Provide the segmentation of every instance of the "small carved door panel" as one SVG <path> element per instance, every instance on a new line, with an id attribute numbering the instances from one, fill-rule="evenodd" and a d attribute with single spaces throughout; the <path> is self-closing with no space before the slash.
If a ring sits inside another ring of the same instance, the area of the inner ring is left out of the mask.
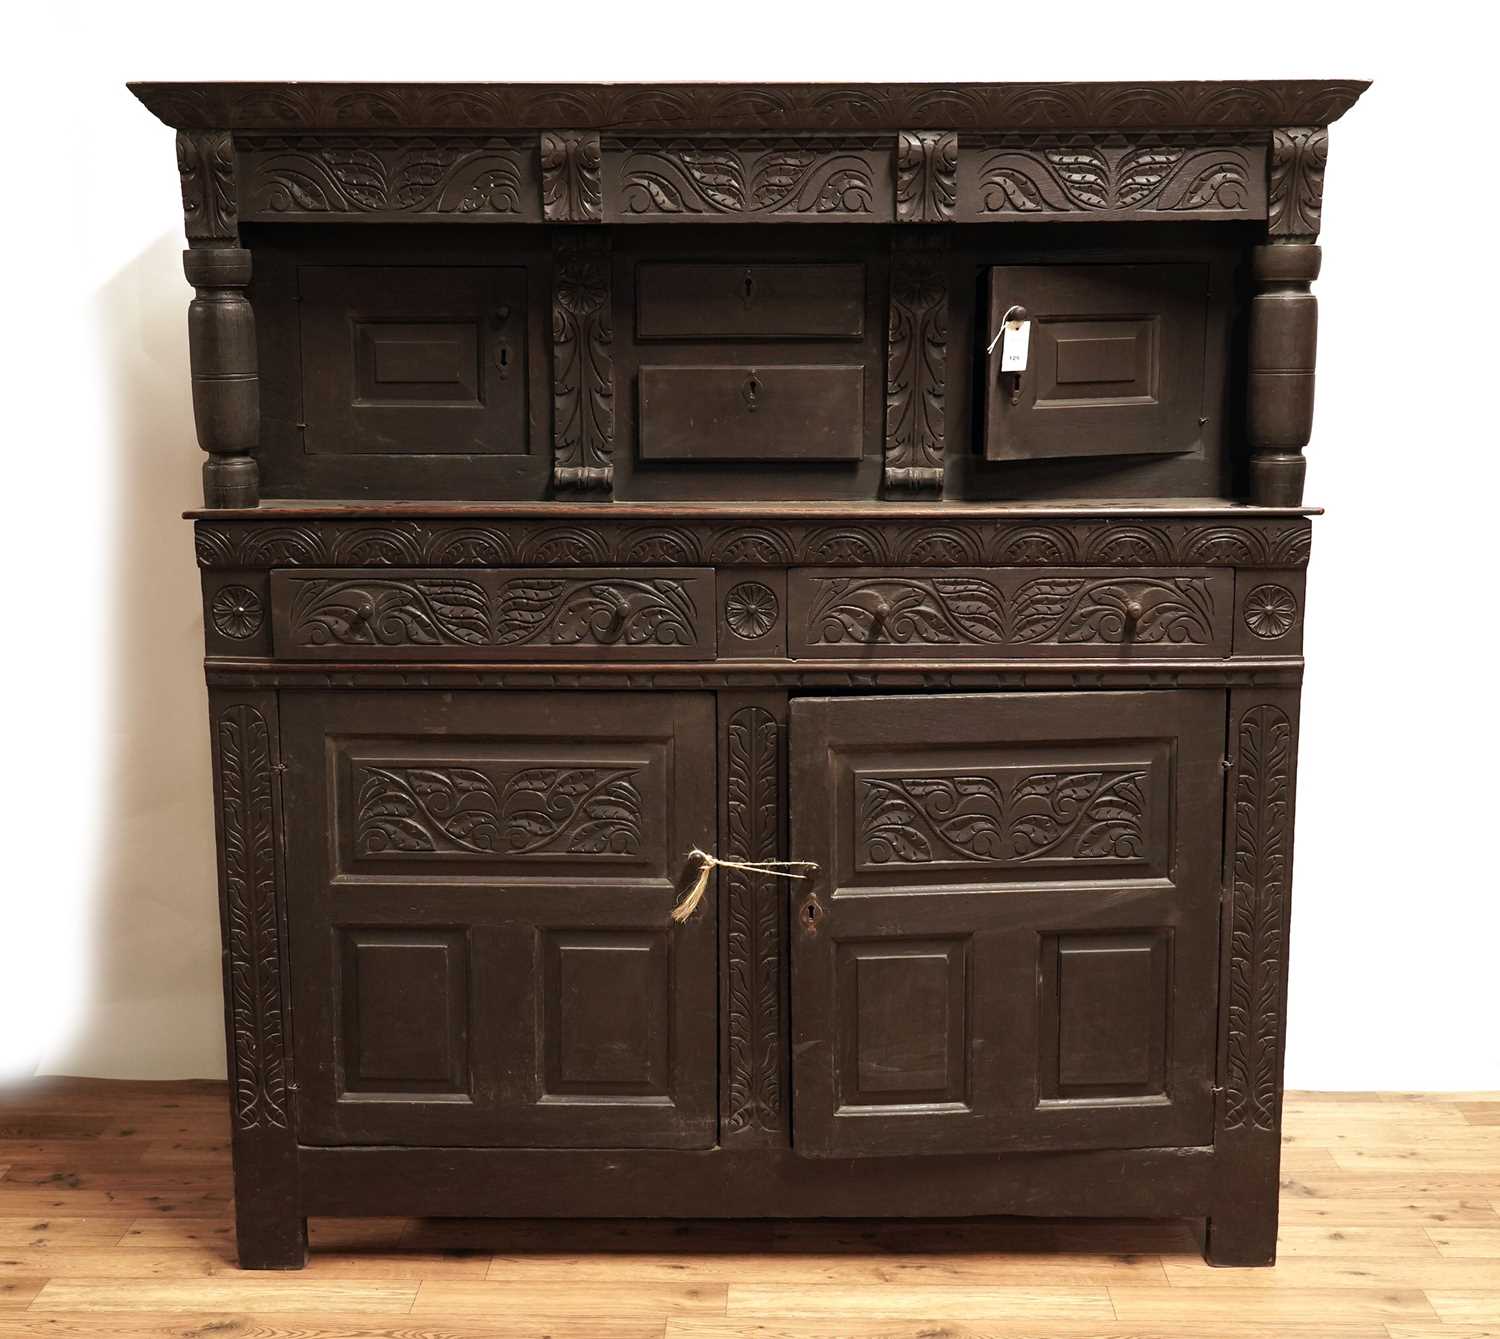
<path id="1" fill-rule="evenodd" d="M 811 891 L 798 891 L 792 934 L 794 1131 L 801 1153 L 824 1156 L 1199 1145 L 1211 1142 L 1225 713 L 1222 690 L 795 699 L 790 707 L 792 856 L 819 865 Z"/>
<path id="2" fill-rule="evenodd" d="M 717 1025 L 713 899 L 685 926 L 669 921 L 687 850 L 711 844 L 714 821 L 713 699 L 707 694 L 340 692 L 289 690 L 282 695 L 298 1137 L 308 1144 L 708 1147 L 714 1141 Z"/>

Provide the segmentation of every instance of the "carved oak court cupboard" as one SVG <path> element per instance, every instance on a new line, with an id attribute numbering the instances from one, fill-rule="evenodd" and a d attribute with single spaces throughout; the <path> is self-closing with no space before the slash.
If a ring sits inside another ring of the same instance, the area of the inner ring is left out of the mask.
<path id="1" fill-rule="evenodd" d="M 1328 129 L 1365 87 L 1345 82 L 930 86 L 135 84 L 137 96 L 176 132 L 187 237 L 191 374 L 206 505 L 192 515 L 202 576 L 219 850 L 240 1259 L 251 1268 L 301 1265 L 307 1215 L 855 1216 L 1012 1214 L 1203 1217 L 1211 1261 L 1263 1265 L 1274 1259 L 1296 739 L 1310 523 L 1301 488 L 1312 411 L 1319 227 Z M 676 920 L 702 865 L 696 849 L 722 859 L 693 914 Z"/>

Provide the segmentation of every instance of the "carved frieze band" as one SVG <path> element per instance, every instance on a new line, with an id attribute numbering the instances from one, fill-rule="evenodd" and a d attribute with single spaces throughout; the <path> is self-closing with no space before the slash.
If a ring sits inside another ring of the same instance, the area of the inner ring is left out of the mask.
<path id="1" fill-rule="evenodd" d="M 287 1127 L 285 1044 L 274 810 L 272 734 L 265 717 L 255 706 L 241 703 L 221 707 L 216 719 L 223 882 L 233 1046 L 234 1120 L 241 1130 Z"/>
<path id="2" fill-rule="evenodd" d="M 1328 132 L 1325 126 L 1273 129 L 1269 162 L 1268 225 L 1271 237 L 1285 241 L 1314 242 L 1320 230 L 1322 201 L 1328 148 Z"/>
<path id="3" fill-rule="evenodd" d="M 897 245 L 893 253 L 888 329 L 884 455 L 886 489 L 917 496 L 941 494 L 944 473 L 946 360 L 949 292 L 946 251 L 932 246 Z"/>
<path id="4" fill-rule="evenodd" d="M 610 260 L 607 237 L 601 233 L 561 233 L 555 241 L 552 313 L 553 367 L 553 481 L 555 488 L 608 493 L 612 490 L 615 422 L 613 374 L 613 335 Z"/>
<path id="5" fill-rule="evenodd" d="M 179 135 L 179 158 L 190 237 L 232 239 L 237 217 L 259 220 L 434 217 L 476 221 L 575 223 L 790 221 L 939 223 L 999 219 L 1101 221 L 1164 216 L 1257 219 L 1267 217 L 1269 188 L 1276 235 L 1307 235 L 1315 232 L 1326 147 L 1326 129 L 1275 129 L 1268 144 L 1264 132 L 1020 132 L 959 135 L 953 130 L 903 131 L 893 138 L 855 135 L 648 138 L 550 130 L 535 138 L 476 133 L 271 135 L 212 132 Z"/>
<path id="6" fill-rule="evenodd" d="M 728 1018 L 729 1098 L 726 1129 L 732 1133 L 753 1129 L 775 1132 L 781 1128 L 781 987 L 784 898 L 780 879 L 725 866 L 728 932 Z M 727 858 L 741 862 L 777 860 L 781 785 L 780 726 L 764 708 L 750 706 L 736 711 L 729 720 L 727 744 Z"/>
<path id="7" fill-rule="evenodd" d="M 279 567 L 412 567 L 656 565 L 791 566 L 1050 567 L 1093 566 L 1306 567 L 1312 527 L 1306 518 L 1220 521 L 1210 519 L 1006 520 L 903 518 L 902 512 L 841 523 L 682 517 L 650 525 L 601 511 L 597 520 L 202 520 L 194 528 L 199 565 L 211 569 L 258 570 Z"/>
<path id="8" fill-rule="evenodd" d="M 1224 1128 L 1274 1131 L 1279 1083 L 1286 911 L 1290 872 L 1292 757 L 1292 727 L 1288 715 L 1278 706 L 1260 703 L 1243 712 L 1238 723 L 1233 827 L 1232 914 Z"/>
<path id="9" fill-rule="evenodd" d="M 239 209 L 236 182 L 234 144 L 227 131 L 177 133 L 176 147 L 186 234 L 190 241 L 236 241 L 238 234 Z"/>

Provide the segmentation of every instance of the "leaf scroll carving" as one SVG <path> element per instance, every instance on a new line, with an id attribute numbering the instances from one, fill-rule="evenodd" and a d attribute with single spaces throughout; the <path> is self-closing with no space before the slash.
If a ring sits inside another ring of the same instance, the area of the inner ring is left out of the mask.
<path id="1" fill-rule="evenodd" d="M 1273 130 L 1269 168 L 1269 230 L 1272 236 L 1285 239 L 1313 241 L 1320 231 L 1322 202 L 1328 149 L 1327 126 L 1312 126 Z"/>
<path id="2" fill-rule="evenodd" d="M 609 490 L 612 485 L 614 440 L 613 335 L 609 253 L 592 237 L 559 237 L 554 255 L 554 282 L 552 306 L 554 483 L 560 487 Z"/>
<path id="3" fill-rule="evenodd" d="M 240 1129 L 287 1128 L 285 1034 L 282 989 L 279 894 L 276 869 L 272 737 L 265 716 L 252 705 L 240 703 L 222 708 L 217 719 L 220 813 L 228 953 L 228 988 L 233 1037 L 234 1120 Z"/>
<path id="4" fill-rule="evenodd" d="M 957 203 L 958 137 L 957 132 L 903 131 L 898 134 L 895 159 L 896 175 L 895 197 L 897 221 L 905 223 L 937 223 L 951 221 L 955 215 Z"/>
<path id="5" fill-rule="evenodd" d="M 748 146 L 696 141 L 633 144 L 621 167 L 620 208 L 626 215 L 670 218 L 680 216 L 863 216 L 872 213 L 875 169 L 870 154 L 862 150 L 791 144 Z"/>
<path id="6" fill-rule="evenodd" d="M 221 241 L 238 239 L 238 207 L 233 140 L 228 132 L 215 131 L 200 133 L 178 132 L 176 146 L 186 234 L 191 241 Z"/>
<path id="7" fill-rule="evenodd" d="M 539 147 L 542 184 L 543 216 L 547 222 L 588 223 L 602 221 L 601 148 L 598 132 L 548 132 L 541 134 Z"/>
<path id="8" fill-rule="evenodd" d="M 893 257 L 888 333 L 885 434 L 885 480 L 888 487 L 941 492 L 944 466 L 948 288 L 945 253 L 899 247 Z"/>

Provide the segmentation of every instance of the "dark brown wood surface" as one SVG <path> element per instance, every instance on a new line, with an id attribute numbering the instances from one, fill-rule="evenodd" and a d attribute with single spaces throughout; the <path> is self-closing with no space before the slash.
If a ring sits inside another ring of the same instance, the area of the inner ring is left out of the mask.
<path id="1" fill-rule="evenodd" d="M 1360 81 L 1230 83 L 733 85 L 137 84 L 135 94 L 178 132 L 193 394 L 206 507 L 194 513 L 212 719 L 240 1261 L 250 1268 L 300 1267 L 309 1214 L 712 1216 L 1107 1214 L 1205 1218 L 1212 1262 L 1263 1265 L 1275 1259 L 1296 740 L 1312 522 L 1301 491 L 1312 424 L 1320 222 L 1330 126 L 1364 90 Z M 1007 313 L 1031 321 L 1027 368 L 1001 376 L 989 343 Z M 703 866 L 695 848 L 724 860 L 684 924 L 671 917 Z"/>

